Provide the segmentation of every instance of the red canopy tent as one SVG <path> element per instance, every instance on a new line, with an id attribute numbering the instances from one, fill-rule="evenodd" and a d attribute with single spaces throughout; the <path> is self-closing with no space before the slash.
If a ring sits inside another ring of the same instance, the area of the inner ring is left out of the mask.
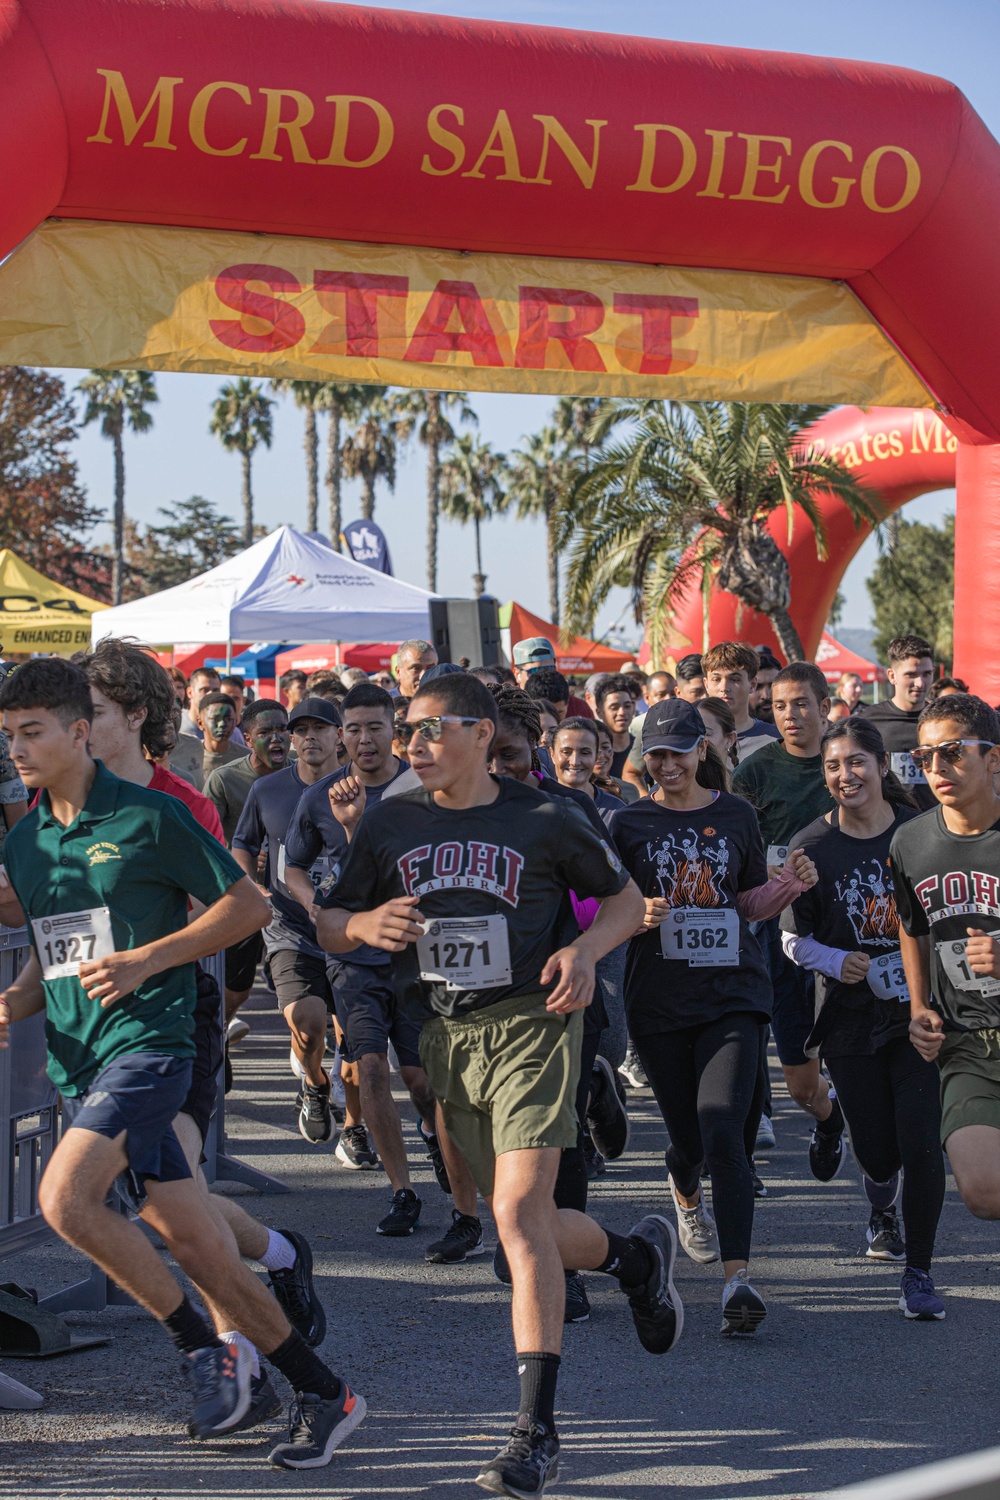
<path id="1" fill-rule="evenodd" d="M 835 683 L 845 673 L 855 673 L 866 683 L 887 682 L 886 671 L 878 664 L 859 655 L 840 643 L 825 630 L 816 653 L 815 661 L 830 683 Z"/>
<path id="2" fill-rule="evenodd" d="M 346 645 L 316 644 L 307 644 L 292 648 L 279 654 L 276 659 L 275 668 L 278 677 L 288 670 L 299 669 L 308 673 L 339 666 L 359 667 L 369 673 L 390 668 L 391 660 L 397 649 L 397 643 L 363 643 Z"/>
<path id="3" fill-rule="evenodd" d="M 564 648 L 560 643 L 559 628 L 514 602 L 501 606 L 500 616 L 503 633 L 510 636 L 503 644 L 510 660 L 513 644 L 530 637 L 547 637 L 555 648 L 557 669 L 565 675 L 589 675 L 596 672 L 619 673 L 627 663 L 635 660 L 634 655 L 579 637 L 573 637 Z"/>

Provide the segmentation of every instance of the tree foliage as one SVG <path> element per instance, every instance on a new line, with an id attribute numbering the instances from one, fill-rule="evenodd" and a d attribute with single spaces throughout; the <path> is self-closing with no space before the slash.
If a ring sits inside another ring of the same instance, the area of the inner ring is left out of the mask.
<path id="1" fill-rule="evenodd" d="M 930 641 L 934 648 L 936 658 L 950 670 L 953 649 L 954 561 L 955 516 L 951 514 L 944 517 L 941 527 L 899 519 L 894 546 L 878 558 L 866 585 L 872 601 L 873 622 L 876 632 L 873 646 L 880 660 L 884 660 L 889 640 L 904 634 L 917 634 Z"/>
<path id="2" fill-rule="evenodd" d="M 193 496 L 168 507 L 159 507 L 158 514 L 166 518 L 165 524 L 147 528 L 143 541 L 143 558 L 144 592 L 151 593 L 175 586 L 215 566 L 241 550 L 243 543 L 239 528 L 220 513 L 213 502 L 201 496 Z"/>
<path id="3" fill-rule="evenodd" d="M 243 546 L 250 546 L 254 536 L 253 501 L 251 471 L 253 453 L 260 444 L 270 449 L 273 436 L 272 408 L 276 403 L 264 394 L 262 386 L 245 377 L 239 377 L 223 386 L 213 406 L 209 430 L 220 439 L 225 450 L 238 452 L 241 456 L 243 521 Z"/>
<path id="4" fill-rule="evenodd" d="M 103 511 L 90 506 L 78 478 L 77 463 L 68 450 L 77 437 L 76 411 L 61 379 L 39 370 L 13 367 L 0 369 L 0 542 L 48 577 L 106 602 L 110 598 L 111 563 L 88 545 L 93 527 L 103 518 Z"/>
<path id="5" fill-rule="evenodd" d="M 112 517 L 112 603 L 122 603 L 125 580 L 124 540 L 125 526 L 125 490 L 124 435 L 126 428 L 137 434 L 148 432 L 154 423 L 148 407 L 158 402 L 154 376 L 146 371 L 136 370 L 95 369 L 80 380 L 77 389 L 86 398 L 81 426 L 100 420 L 102 435 L 112 443 L 114 459 L 114 499 Z"/>
<path id="6" fill-rule="evenodd" d="M 503 504 L 507 474 L 505 457 L 492 449 L 491 445 L 468 434 L 464 434 L 456 439 L 441 468 L 441 509 L 447 517 L 464 525 L 471 522 L 474 528 L 476 571 L 473 576 L 475 597 L 481 597 L 485 591 L 486 578 L 482 562 L 481 525 L 492 517 Z"/>

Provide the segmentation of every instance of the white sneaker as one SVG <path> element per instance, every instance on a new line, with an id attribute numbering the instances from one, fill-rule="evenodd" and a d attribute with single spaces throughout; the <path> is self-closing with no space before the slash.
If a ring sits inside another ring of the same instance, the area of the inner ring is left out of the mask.
<path id="1" fill-rule="evenodd" d="M 226 1035 L 227 1044 L 231 1047 L 235 1046 L 245 1038 L 251 1029 L 248 1023 L 236 1015 L 228 1024 Z"/>
<path id="2" fill-rule="evenodd" d="M 721 1257 L 715 1222 L 705 1205 L 703 1194 L 696 1208 L 685 1208 L 679 1202 L 672 1177 L 668 1177 L 668 1183 L 677 1219 L 678 1238 L 681 1247 L 692 1260 L 700 1264 L 713 1263 Z"/>
<path id="3" fill-rule="evenodd" d="M 766 1304 L 750 1283 L 748 1269 L 742 1269 L 727 1281 L 722 1295 L 722 1308 L 723 1320 L 721 1332 L 727 1335 L 739 1334 L 744 1335 L 754 1334 L 766 1315 Z"/>
<path id="4" fill-rule="evenodd" d="M 305 1077 L 305 1072 L 293 1048 L 290 1048 L 289 1063 L 292 1073 L 302 1081 Z"/>
<path id="5" fill-rule="evenodd" d="M 772 1121 L 766 1114 L 762 1114 L 755 1142 L 755 1151 L 764 1151 L 774 1149 L 777 1144 Z"/>

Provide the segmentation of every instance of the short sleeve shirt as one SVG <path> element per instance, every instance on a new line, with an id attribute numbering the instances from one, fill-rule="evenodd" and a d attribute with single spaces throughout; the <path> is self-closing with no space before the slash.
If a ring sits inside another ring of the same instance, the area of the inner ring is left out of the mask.
<path id="1" fill-rule="evenodd" d="M 502 778 L 494 802 L 461 810 L 442 809 L 424 789 L 401 796 L 365 812 L 354 836 L 337 885 L 317 903 L 354 912 L 370 910 L 395 897 L 416 895 L 423 917 L 503 917 L 509 949 L 510 982 L 482 989 L 451 988 L 443 982 L 421 980 L 415 944 L 393 958 L 393 975 L 400 988 L 418 987 L 426 1011 L 451 1018 L 542 990 L 541 971 L 551 954 L 575 940 L 579 930 L 570 898 L 571 889 L 580 897 L 609 897 L 623 889 L 628 879 L 613 848 L 592 829 L 583 813 L 569 798 L 554 798 L 511 778 Z"/>
<path id="2" fill-rule="evenodd" d="M 307 953 L 315 957 L 325 957 L 318 943 L 314 927 L 305 910 L 292 894 L 285 882 L 287 829 L 302 797 L 308 790 L 295 765 L 258 779 L 251 787 L 232 841 L 233 849 L 242 849 L 254 857 L 266 848 L 264 883 L 269 891 L 272 909 L 272 920 L 263 933 L 268 954 L 289 950 Z M 315 872 L 318 883 L 332 871 L 319 867 Z"/>
<path id="3" fill-rule="evenodd" d="M 759 827 L 752 807 L 744 799 L 720 792 L 710 804 L 700 809 L 677 811 L 647 797 L 617 811 L 610 821 L 610 832 L 623 863 L 645 897 L 665 899 L 672 908 L 699 908 L 714 912 L 731 912 L 728 922 L 736 927 L 733 960 L 730 964 L 698 967 L 664 947 L 664 935 L 658 927 L 629 940 L 624 991 L 630 1035 L 641 1036 L 703 1024 L 735 1010 L 771 1015 L 771 986 L 759 945 L 737 906 L 738 893 L 766 883 L 767 869 Z"/>
<path id="4" fill-rule="evenodd" d="M 47 791 L 42 793 L 37 806 L 10 832 L 5 851 L 7 873 L 30 924 L 52 916 L 109 907 L 115 951 L 131 950 L 181 930 L 187 923 L 189 894 L 209 906 L 244 876 L 231 857 L 176 798 L 117 779 L 99 761 L 85 808 L 67 829 L 52 817 Z M 180 1057 L 194 1056 L 193 1017 L 196 994 L 194 963 L 168 968 L 143 983 L 131 996 L 105 1009 L 88 998 L 76 976 L 44 980 L 49 1078 L 68 1096 L 82 1093 L 101 1069 L 118 1056 L 147 1050 Z M 34 947 L 41 963 L 36 931 L 32 928 Z"/>
<path id="5" fill-rule="evenodd" d="M 204 784 L 204 794 L 215 804 L 221 820 L 227 845 L 231 847 L 233 838 L 245 803 L 251 788 L 260 777 L 269 773 L 254 770 L 251 757 L 245 756 L 213 771 Z"/>
<path id="6" fill-rule="evenodd" d="M 891 699 L 877 704 L 862 705 L 858 711 L 860 715 L 877 726 L 890 757 L 891 768 L 911 793 L 921 810 L 929 810 L 937 805 L 923 770 L 915 765 L 909 752 L 918 742 L 918 725 L 920 710 L 902 710 Z"/>
<path id="7" fill-rule="evenodd" d="M 766 846 L 787 846 L 794 834 L 834 807 L 834 802 L 826 786 L 822 766 L 822 756 L 801 757 L 790 754 L 779 739 L 757 749 L 750 759 L 737 767 L 733 779 L 733 791 L 751 801 L 756 810 Z"/>

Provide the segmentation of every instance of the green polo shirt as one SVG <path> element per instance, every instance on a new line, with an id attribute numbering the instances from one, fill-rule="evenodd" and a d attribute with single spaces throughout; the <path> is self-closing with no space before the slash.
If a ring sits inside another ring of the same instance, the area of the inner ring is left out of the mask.
<path id="1" fill-rule="evenodd" d="M 48 793 L 43 790 L 37 806 L 9 832 L 4 848 L 4 866 L 29 921 L 107 906 L 116 952 L 136 948 L 186 927 L 189 895 L 210 906 L 244 875 L 237 865 L 178 799 L 117 779 L 99 761 L 86 806 L 66 829 L 52 817 Z M 194 1057 L 193 1016 L 196 990 L 195 965 L 191 963 L 166 969 L 105 1010 L 88 998 L 76 976 L 44 980 L 49 1077 L 62 1093 L 73 1097 L 84 1091 L 102 1068 L 121 1055 L 149 1051 L 180 1057 Z"/>

